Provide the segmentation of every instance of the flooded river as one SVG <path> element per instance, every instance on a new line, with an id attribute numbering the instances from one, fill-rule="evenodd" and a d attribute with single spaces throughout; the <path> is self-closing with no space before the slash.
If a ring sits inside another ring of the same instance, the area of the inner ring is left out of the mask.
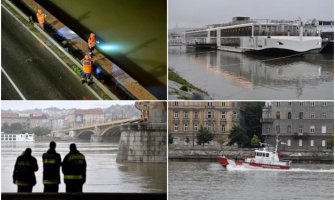
<path id="1" fill-rule="evenodd" d="M 83 188 L 83 192 L 122 192 L 143 193 L 166 192 L 166 164 L 148 164 L 134 163 L 120 164 L 116 163 L 116 159 L 118 144 L 106 143 L 76 143 L 78 150 L 86 156 L 87 166 L 87 180 Z M 1 143 L 1 154 L 1 192 L 17 192 L 17 187 L 13 184 L 12 175 L 16 158 L 28 147 L 32 148 L 32 154 L 38 161 L 39 169 L 36 173 L 37 185 L 33 188 L 33 192 L 43 192 L 42 175 L 43 171 L 42 160 L 42 155 L 48 148 L 49 143 L 46 142 L 42 143 Z M 56 143 L 58 144 L 56 149 L 63 159 L 69 151 L 69 142 Z M 63 181 L 63 176 L 61 173 L 61 179 L 60 192 L 65 192 L 65 185 Z"/>
<path id="2" fill-rule="evenodd" d="M 274 57 L 250 55 L 244 54 L 214 50 L 210 51 L 197 51 L 186 49 L 183 47 L 169 47 L 169 68 L 173 69 L 181 76 L 194 85 L 208 92 L 212 99 L 257 100 L 285 100 L 289 99 L 306 100 L 329 100 L 333 99 L 334 78 L 333 71 L 334 73 L 333 54 L 307 54 L 303 56 L 285 57 L 278 58 Z"/>
<path id="3" fill-rule="evenodd" d="M 140 82 L 146 88 L 156 96 L 162 99 L 166 99 L 166 63 L 167 59 L 166 40 L 166 32 L 167 0 L 161 0 L 130 1 L 118 0 L 70 0 L 51 0 L 50 2 L 46 1 L 37 1 L 50 10 L 58 18 L 83 38 L 88 38 L 90 32 L 94 32 L 101 43 L 97 45 L 97 48 L 106 55 L 108 55 L 116 62 L 130 75 Z"/>
<path id="4" fill-rule="evenodd" d="M 208 200 L 227 199 L 231 200 L 250 199 L 256 199 L 279 200 L 287 199 L 304 200 L 330 200 L 334 199 L 334 165 L 322 164 L 305 164 L 295 164 L 291 170 L 271 170 L 267 169 L 248 170 L 244 168 L 233 168 L 225 169 L 217 163 L 213 162 L 173 162 L 169 161 L 169 199 L 180 200 L 186 200 L 190 199 L 199 200 L 207 199 Z"/>

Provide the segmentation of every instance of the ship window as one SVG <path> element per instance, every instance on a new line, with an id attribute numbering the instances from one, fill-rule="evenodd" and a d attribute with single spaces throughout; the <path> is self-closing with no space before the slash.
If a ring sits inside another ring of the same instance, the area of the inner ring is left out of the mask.
<path id="1" fill-rule="evenodd" d="M 269 153 L 266 153 L 266 157 L 269 157 Z"/>

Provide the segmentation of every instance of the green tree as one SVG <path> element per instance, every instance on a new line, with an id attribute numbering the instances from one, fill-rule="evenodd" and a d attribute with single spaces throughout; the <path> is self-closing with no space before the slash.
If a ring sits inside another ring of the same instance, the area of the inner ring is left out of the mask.
<path id="1" fill-rule="evenodd" d="M 208 143 L 214 139 L 214 134 L 207 129 L 202 127 L 203 126 L 201 126 L 198 132 L 196 138 L 197 136 L 197 144 L 199 145 L 203 145 L 203 147 L 205 143 Z"/>
<path id="2" fill-rule="evenodd" d="M 15 123 L 11 124 L 9 131 L 13 133 L 17 133 L 22 131 L 23 128 L 21 123 Z"/>
<path id="3" fill-rule="evenodd" d="M 250 142 L 250 141 L 246 133 L 245 129 L 244 129 L 240 126 L 234 125 L 231 130 L 230 133 L 229 137 L 230 141 L 229 143 L 230 145 L 236 143 L 237 143 L 239 147 L 244 147 L 249 146 Z"/>
<path id="4" fill-rule="evenodd" d="M 224 142 L 225 142 L 225 140 L 223 136 L 219 136 L 216 140 L 219 145 L 220 145 L 220 149 L 222 150 Z"/>
<path id="5" fill-rule="evenodd" d="M 246 134 L 249 139 L 250 140 L 255 134 L 257 135 L 259 139 L 261 139 L 262 127 L 260 120 L 262 117 L 262 110 L 264 106 L 264 102 L 246 102 L 244 105 L 244 125 L 246 130 Z"/>
<path id="6" fill-rule="evenodd" d="M 185 140 L 186 143 L 188 144 L 190 141 L 189 137 L 187 136 Z"/>
<path id="7" fill-rule="evenodd" d="M 260 140 L 256 134 L 254 134 L 251 140 L 251 146 L 255 147 L 259 146 Z"/>
<path id="8" fill-rule="evenodd" d="M 34 127 L 30 129 L 26 130 L 28 131 L 26 132 L 33 133 L 37 136 L 43 136 L 48 134 L 52 131 L 50 129 L 43 127 L 37 126 L 39 127 Z"/>
<path id="9" fill-rule="evenodd" d="M 8 133 L 10 129 L 10 127 L 6 121 L 1 128 L 2 131 L 6 133 Z"/>
<path id="10" fill-rule="evenodd" d="M 173 138 L 172 134 L 169 133 L 168 136 L 168 142 L 169 144 L 173 144 L 174 136 Z"/>
<path id="11" fill-rule="evenodd" d="M 332 135 L 333 136 L 329 136 L 326 141 L 327 147 L 333 148 L 334 146 L 334 136 Z"/>

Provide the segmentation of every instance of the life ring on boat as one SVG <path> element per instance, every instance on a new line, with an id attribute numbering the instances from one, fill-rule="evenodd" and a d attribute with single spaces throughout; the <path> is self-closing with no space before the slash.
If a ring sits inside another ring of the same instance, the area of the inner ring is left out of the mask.
<path id="1" fill-rule="evenodd" d="M 256 161 L 252 158 L 250 161 L 250 163 L 254 163 Z"/>

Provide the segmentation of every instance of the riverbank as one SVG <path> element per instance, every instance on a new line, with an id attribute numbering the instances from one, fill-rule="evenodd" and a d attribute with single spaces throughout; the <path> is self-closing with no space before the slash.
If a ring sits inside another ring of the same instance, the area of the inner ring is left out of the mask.
<path id="1" fill-rule="evenodd" d="M 242 158 L 246 157 L 250 155 L 254 152 L 254 148 L 238 148 L 234 146 L 225 146 L 221 149 L 222 148 L 206 147 L 176 147 L 172 145 L 169 145 L 169 152 L 168 156 L 170 161 L 195 161 L 214 162 L 216 161 L 216 157 L 222 153 L 226 156 L 231 159 L 238 157 L 242 157 Z M 296 149 L 298 150 L 285 150 L 279 151 L 284 154 L 283 159 L 290 160 L 294 163 L 321 163 L 334 164 L 334 154 L 333 150 L 329 149 L 318 150 Z"/>
<path id="2" fill-rule="evenodd" d="M 201 89 L 193 85 L 187 81 L 174 71 L 174 70 L 170 68 L 168 69 L 169 85 L 169 99 L 182 99 L 187 100 L 192 99 L 196 100 L 211 99 L 207 91 Z"/>

